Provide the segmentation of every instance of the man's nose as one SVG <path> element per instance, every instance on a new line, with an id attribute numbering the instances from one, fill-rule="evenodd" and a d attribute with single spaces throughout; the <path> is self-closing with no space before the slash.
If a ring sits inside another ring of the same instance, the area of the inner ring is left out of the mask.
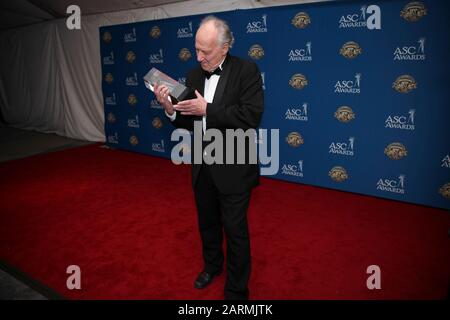
<path id="1" fill-rule="evenodd" d="M 204 58 L 203 54 L 199 53 L 197 55 L 197 60 L 199 63 L 203 62 Z"/>

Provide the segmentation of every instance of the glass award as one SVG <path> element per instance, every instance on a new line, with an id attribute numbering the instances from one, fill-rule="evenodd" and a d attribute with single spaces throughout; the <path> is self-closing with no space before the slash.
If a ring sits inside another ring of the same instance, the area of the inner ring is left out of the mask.
<path id="1" fill-rule="evenodd" d="M 164 84 L 169 90 L 170 95 L 172 103 L 175 104 L 179 101 L 187 100 L 196 98 L 195 91 L 191 88 L 189 88 L 175 80 L 169 76 L 154 67 L 143 77 L 145 86 L 153 92 L 154 92 L 153 84 L 155 83 L 159 86 Z"/>

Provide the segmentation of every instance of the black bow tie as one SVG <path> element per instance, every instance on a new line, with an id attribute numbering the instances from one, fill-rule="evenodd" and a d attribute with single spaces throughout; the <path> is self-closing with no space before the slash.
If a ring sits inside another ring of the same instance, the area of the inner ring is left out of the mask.
<path id="1" fill-rule="evenodd" d="M 219 75 L 219 77 L 222 70 L 221 71 L 220 67 L 217 67 L 214 71 L 210 72 L 204 70 L 205 77 L 208 79 L 214 74 Z"/>

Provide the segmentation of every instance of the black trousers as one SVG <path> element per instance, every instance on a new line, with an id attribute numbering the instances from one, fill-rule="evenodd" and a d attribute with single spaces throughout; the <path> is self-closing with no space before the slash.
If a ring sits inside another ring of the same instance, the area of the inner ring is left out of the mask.
<path id="1" fill-rule="evenodd" d="M 224 259 L 223 246 L 223 232 L 225 233 L 227 248 L 226 257 L 227 275 L 225 289 L 225 299 L 248 299 L 248 284 L 251 268 L 251 261 L 250 244 L 247 217 L 247 211 L 251 195 L 251 191 L 240 194 L 223 194 L 217 189 L 211 176 L 210 170 L 208 165 L 202 164 L 194 189 L 198 215 L 198 221 L 201 237 L 205 271 L 209 273 L 216 273 L 222 271 Z"/>

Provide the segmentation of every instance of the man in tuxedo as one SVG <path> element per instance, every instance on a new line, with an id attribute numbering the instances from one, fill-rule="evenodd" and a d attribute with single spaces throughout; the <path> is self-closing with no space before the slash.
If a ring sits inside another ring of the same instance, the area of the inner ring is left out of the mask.
<path id="1" fill-rule="evenodd" d="M 189 72 L 186 81 L 187 86 L 195 89 L 196 98 L 172 104 L 167 87 L 154 85 L 154 91 L 158 101 L 164 107 L 166 114 L 176 127 L 194 131 L 194 121 L 200 121 L 204 135 L 207 129 L 214 128 L 223 133 L 223 163 L 206 164 L 203 160 L 201 164 L 192 163 L 192 182 L 198 214 L 198 220 L 202 243 L 204 267 L 195 280 L 194 286 L 199 289 L 206 288 L 214 278 L 222 273 L 224 260 L 223 245 L 223 231 L 225 232 L 227 248 L 226 260 L 227 274 L 225 289 L 225 299 L 249 299 L 248 284 L 251 267 L 251 258 L 247 214 L 252 188 L 259 184 L 259 165 L 249 161 L 248 153 L 251 147 L 255 147 L 256 137 L 245 140 L 246 157 L 244 163 L 236 163 L 237 146 L 227 151 L 226 129 L 254 130 L 259 126 L 264 106 L 264 100 L 261 75 L 256 63 L 232 56 L 228 53 L 234 41 L 233 36 L 227 23 L 213 15 L 203 19 L 196 34 L 195 45 L 199 66 Z M 234 163 L 225 162 L 226 154 L 234 151 Z M 203 143 L 203 151 L 207 143 Z"/>

